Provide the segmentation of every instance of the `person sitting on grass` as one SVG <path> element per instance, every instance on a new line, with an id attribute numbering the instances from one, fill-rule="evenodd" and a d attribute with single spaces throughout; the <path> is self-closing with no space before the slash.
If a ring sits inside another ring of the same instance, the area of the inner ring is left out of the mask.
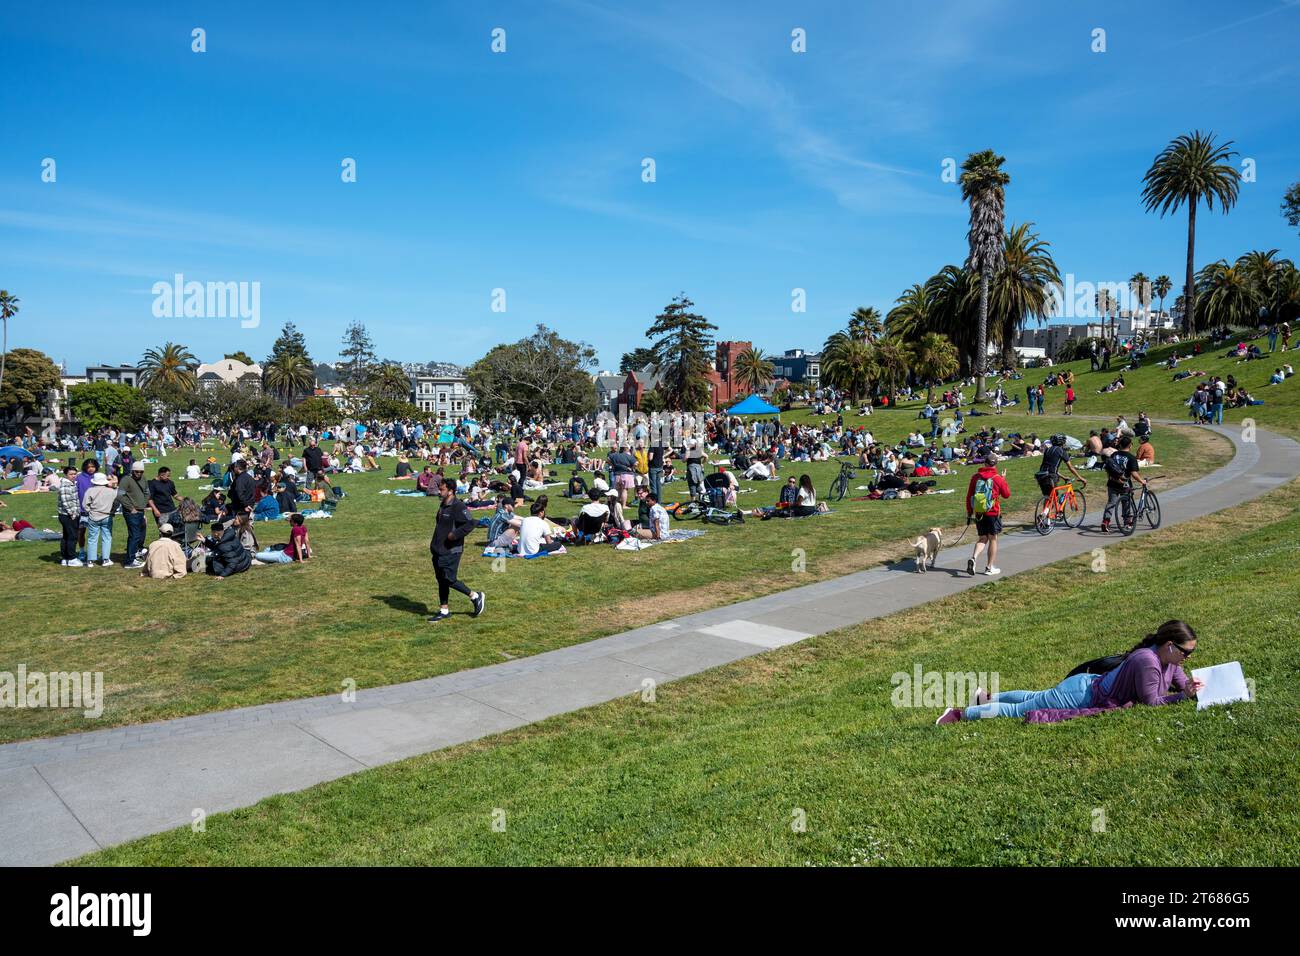
<path id="1" fill-rule="evenodd" d="M 141 576 L 159 580 L 178 579 L 184 577 L 188 571 L 186 556 L 183 549 L 173 536 L 174 530 L 172 524 L 164 522 L 159 528 L 160 537 L 149 544 Z"/>
<path id="2" fill-rule="evenodd" d="M 304 516 L 298 512 L 291 516 L 290 541 L 286 550 L 294 561 L 302 562 L 309 560 L 312 556 L 312 548 Z"/>
<path id="3" fill-rule="evenodd" d="M 252 556 L 244 547 L 234 521 L 230 521 L 223 525 L 213 525 L 213 537 L 208 540 L 212 556 L 208 571 L 219 579 L 248 570 L 252 563 Z"/>
<path id="4" fill-rule="evenodd" d="M 580 537 L 588 540 L 593 539 L 602 533 L 610 518 L 610 509 L 600 492 L 593 488 L 588 493 L 589 500 L 580 510 L 574 522 L 574 529 Z"/>
<path id="5" fill-rule="evenodd" d="M 1283 384 L 1285 377 L 1281 368 L 1277 368 L 1270 378 L 1267 384 L 1272 385 Z"/>
<path id="6" fill-rule="evenodd" d="M 664 540 L 670 533 L 670 521 L 667 511 L 658 501 L 655 495 L 646 490 L 638 495 L 649 505 L 648 526 L 635 528 L 634 532 L 638 538 L 649 540 Z"/>
<path id="7" fill-rule="evenodd" d="M 975 703 L 965 708 L 948 707 L 935 723 L 944 724 L 990 717 L 1023 717 L 1032 711 L 1076 711 L 1125 707 L 1135 704 L 1158 706 L 1194 699 L 1204 683 L 1190 678 L 1182 667 L 1196 648 L 1197 638 L 1191 627 L 1181 620 L 1170 620 L 1145 637 L 1126 654 L 1121 664 L 1105 674 L 1079 673 L 1066 678 L 1052 688 L 1040 691 L 1009 691 L 991 695 L 977 689 Z"/>
<path id="8" fill-rule="evenodd" d="M 523 556 L 527 557 L 553 553 L 565 553 L 564 544 L 553 539 L 551 526 L 546 519 L 546 503 L 540 500 L 534 502 L 530 508 L 530 515 L 522 520 L 519 532 L 519 553 Z"/>

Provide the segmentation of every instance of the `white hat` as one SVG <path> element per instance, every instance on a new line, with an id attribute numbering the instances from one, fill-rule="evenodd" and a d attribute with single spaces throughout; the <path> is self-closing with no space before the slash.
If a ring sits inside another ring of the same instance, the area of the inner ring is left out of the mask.
<path id="1" fill-rule="evenodd" d="M 244 458 L 243 454 L 239 452 L 232 453 L 231 461 L 232 463 L 243 460 Z"/>
<path id="2" fill-rule="evenodd" d="M 131 468 L 132 472 L 139 471 L 144 472 L 144 461 L 133 461 Z"/>
<path id="3" fill-rule="evenodd" d="M 108 476 L 103 472 L 96 472 L 92 478 L 92 484 L 98 486 L 104 486 L 108 484 Z"/>
<path id="4" fill-rule="evenodd" d="M 161 534 L 165 535 L 169 535 L 173 533 L 173 526 L 169 523 L 162 523 L 158 529 Z"/>

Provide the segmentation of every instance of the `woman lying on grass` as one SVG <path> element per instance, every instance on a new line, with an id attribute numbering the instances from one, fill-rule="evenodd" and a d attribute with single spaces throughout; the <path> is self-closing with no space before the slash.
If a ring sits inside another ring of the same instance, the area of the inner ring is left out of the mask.
<path id="1" fill-rule="evenodd" d="M 1182 621 L 1173 620 L 1162 624 L 1154 634 L 1149 634 L 1124 656 L 1123 663 L 1104 674 L 1082 673 L 1069 676 L 1053 688 L 1040 691 L 1007 691 L 990 696 L 978 689 L 975 704 L 964 709 L 950 707 L 936 720 L 937 725 L 988 717 L 1024 717 L 1032 711 L 1062 712 L 1057 719 L 1135 704 L 1158 706 L 1194 698 L 1203 685 L 1187 676 L 1181 667 L 1195 649 L 1197 640 L 1192 628 Z"/>

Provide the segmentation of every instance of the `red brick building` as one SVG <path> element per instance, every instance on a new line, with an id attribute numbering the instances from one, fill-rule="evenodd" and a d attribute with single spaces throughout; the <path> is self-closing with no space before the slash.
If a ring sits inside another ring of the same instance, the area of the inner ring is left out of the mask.
<path id="1" fill-rule="evenodd" d="M 745 341 L 716 342 L 715 367 L 706 374 L 711 390 L 710 408 L 714 411 L 727 407 L 738 398 L 742 390 L 734 378 L 734 368 L 736 357 L 753 347 L 751 342 Z M 617 398 L 617 403 L 625 406 L 630 410 L 638 410 L 643 395 L 658 385 L 660 376 L 649 370 L 628 372 L 621 392 Z"/>

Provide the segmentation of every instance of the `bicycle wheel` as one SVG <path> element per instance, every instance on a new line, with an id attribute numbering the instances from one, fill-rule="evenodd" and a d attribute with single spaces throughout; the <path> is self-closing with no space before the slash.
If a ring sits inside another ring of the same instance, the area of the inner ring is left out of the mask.
<path id="1" fill-rule="evenodd" d="M 1050 534 L 1054 521 L 1051 496 L 1050 495 L 1043 498 L 1035 512 L 1035 527 L 1039 534 L 1045 536 Z"/>
<path id="2" fill-rule="evenodd" d="M 848 485 L 848 479 L 843 475 L 839 475 L 833 482 L 830 494 L 828 497 L 832 500 L 839 501 L 845 497 Z"/>
<path id="3" fill-rule="evenodd" d="M 1082 525 L 1086 512 L 1086 501 L 1084 493 L 1076 489 L 1073 502 L 1067 500 L 1064 510 L 1063 520 L 1068 527 L 1076 529 Z"/>
<path id="4" fill-rule="evenodd" d="M 1138 514 L 1138 510 L 1130 495 L 1127 500 L 1128 508 L 1122 506 L 1119 510 L 1120 530 L 1124 536 L 1130 536 L 1135 532 L 1137 523 Z M 1126 520 L 1125 514 L 1133 520 Z"/>
<path id="5" fill-rule="evenodd" d="M 1161 518 L 1161 512 L 1159 503 L 1155 494 L 1148 491 L 1145 496 L 1144 515 L 1150 528 L 1155 529 L 1160 526 Z"/>

